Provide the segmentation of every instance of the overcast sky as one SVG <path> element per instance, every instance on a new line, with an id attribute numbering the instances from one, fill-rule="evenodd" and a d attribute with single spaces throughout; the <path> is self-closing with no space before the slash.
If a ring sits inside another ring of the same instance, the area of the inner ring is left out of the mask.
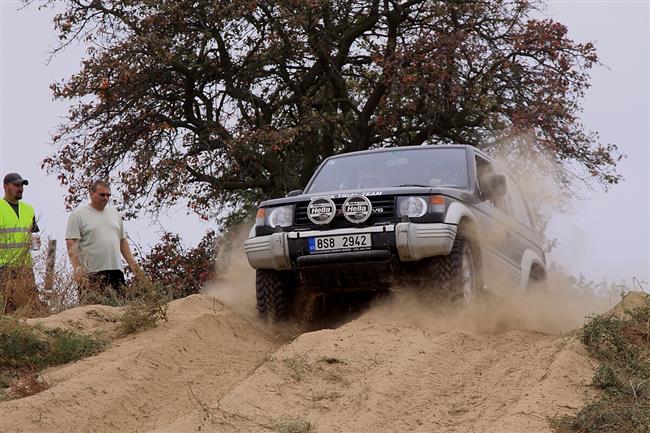
<path id="1" fill-rule="evenodd" d="M 546 14 L 569 27 L 570 36 L 577 41 L 593 41 L 606 68 L 598 66 L 592 73 L 592 87 L 584 99 L 582 120 L 587 128 L 598 132 L 604 142 L 616 143 L 628 157 L 621 163 L 619 171 L 626 180 L 606 193 L 600 190 L 584 191 L 585 200 L 574 204 L 570 214 L 555 216 L 547 234 L 558 239 L 559 245 L 549 258 L 556 263 L 592 279 L 608 278 L 614 280 L 637 278 L 650 281 L 650 152 L 649 69 L 650 9 L 648 1 L 618 1 L 551 1 Z M 53 151 L 50 136 L 67 111 L 63 103 L 53 102 L 49 85 L 79 70 L 83 49 L 73 45 L 47 64 L 48 51 L 58 43 L 51 20 L 52 11 L 33 8 L 21 10 L 19 1 L 0 0 L 0 174 L 15 171 L 30 181 L 23 198 L 37 209 L 44 235 L 63 241 L 67 216 L 63 207 L 63 193 L 54 176 L 47 176 L 40 169 L 40 161 Z M 144 247 L 154 243 L 162 230 L 181 233 L 187 244 L 195 244 L 209 225 L 185 215 L 184 209 L 175 209 L 152 222 L 144 218 L 126 223 L 129 236 Z"/>

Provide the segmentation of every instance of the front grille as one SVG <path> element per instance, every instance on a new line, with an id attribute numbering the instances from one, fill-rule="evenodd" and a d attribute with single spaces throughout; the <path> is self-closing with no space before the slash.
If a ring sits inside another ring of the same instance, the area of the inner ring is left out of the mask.
<path id="1" fill-rule="evenodd" d="M 335 198 L 333 200 L 337 208 L 337 212 L 333 220 L 330 224 L 321 226 L 315 224 L 310 221 L 307 215 L 307 209 L 309 202 L 297 203 L 295 209 L 295 213 L 294 226 L 299 227 L 304 227 L 317 228 L 322 227 L 333 228 L 356 227 L 360 225 L 349 222 L 342 214 L 341 206 L 346 198 Z M 373 212 L 367 221 L 362 225 L 372 225 L 385 222 L 390 222 L 394 219 L 395 213 L 395 198 L 384 196 L 370 196 L 369 199 L 373 208 Z M 375 209 L 382 209 L 382 212 L 376 212 Z"/>

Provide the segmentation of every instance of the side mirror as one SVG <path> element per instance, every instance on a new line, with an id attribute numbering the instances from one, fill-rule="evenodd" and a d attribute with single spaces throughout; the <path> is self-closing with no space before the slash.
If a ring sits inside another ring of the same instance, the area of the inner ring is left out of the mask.
<path id="1" fill-rule="evenodd" d="M 292 197 L 297 196 L 302 194 L 303 190 L 299 189 L 295 190 L 293 190 L 286 194 L 286 197 Z"/>
<path id="2" fill-rule="evenodd" d="M 495 174 L 487 177 L 485 184 L 487 191 L 484 191 L 485 195 L 492 198 L 497 198 L 505 196 L 507 192 L 507 188 L 506 179 L 504 175 Z"/>

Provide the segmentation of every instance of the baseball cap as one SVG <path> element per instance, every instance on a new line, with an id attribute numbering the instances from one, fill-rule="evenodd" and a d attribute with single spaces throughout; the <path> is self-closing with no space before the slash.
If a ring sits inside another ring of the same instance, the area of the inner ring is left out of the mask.
<path id="1" fill-rule="evenodd" d="M 17 184 L 19 183 L 23 185 L 28 185 L 28 181 L 23 179 L 18 173 L 8 173 L 4 178 L 3 184 L 7 184 L 11 183 L 13 184 Z"/>

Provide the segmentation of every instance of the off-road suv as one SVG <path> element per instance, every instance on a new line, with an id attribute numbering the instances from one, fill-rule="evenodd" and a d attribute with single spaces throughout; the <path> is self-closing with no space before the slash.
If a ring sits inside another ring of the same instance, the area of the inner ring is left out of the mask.
<path id="1" fill-rule="evenodd" d="M 527 205 L 519 188 L 509 175 L 486 155 L 473 147 L 460 145 L 391 148 L 349 153 L 326 158 L 303 191 L 292 191 L 284 198 L 264 201 L 260 204 L 255 225 L 245 243 L 245 251 L 250 265 L 256 269 L 257 308 L 262 319 L 284 320 L 298 314 L 305 308 L 305 293 L 316 299 L 338 291 L 388 290 L 397 281 L 419 281 L 429 290 L 455 300 L 467 302 L 485 287 L 500 285 L 526 288 L 532 280 L 542 280 L 545 274 L 545 260 L 541 235 L 536 231 Z"/>

